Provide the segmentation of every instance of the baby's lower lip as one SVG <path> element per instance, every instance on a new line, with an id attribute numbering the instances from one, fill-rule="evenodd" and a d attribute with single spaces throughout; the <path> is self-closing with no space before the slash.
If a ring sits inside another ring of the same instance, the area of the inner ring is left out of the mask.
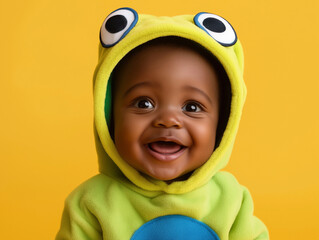
<path id="1" fill-rule="evenodd" d="M 150 144 L 145 145 L 145 146 L 149 154 L 153 156 L 156 159 L 160 161 L 167 162 L 173 161 L 174 160 L 178 158 L 183 154 L 186 149 L 186 147 L 182 147 L 182 145 L 179 150 L 175 152 L 170 153 L 168 152 L 158 152 L 154 150 L 150 147 Z"/>

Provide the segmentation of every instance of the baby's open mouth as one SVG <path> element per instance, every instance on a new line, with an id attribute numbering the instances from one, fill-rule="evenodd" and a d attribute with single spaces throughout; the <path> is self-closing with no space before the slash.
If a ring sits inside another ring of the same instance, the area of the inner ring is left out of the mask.
<path id="1" fill-rule="evenodd" d="M 148 148 L 150 154 L 157 159 L 163 161 L 169 161 L 174 160 L 181 156 L 186 148 L 186 147 L 175 142 L 171 141 L 156 141 L 147 144 L 147 148 Z"/>
<path id="2" fill-rule="evenodd" d="M 150 149 L 156 152 L 163 154 L 171 154 L 175 153 L 179 151 L 184 147 L 174 142 L 156 141 L 158 142 L 149 143 L 148 145 Z"/>

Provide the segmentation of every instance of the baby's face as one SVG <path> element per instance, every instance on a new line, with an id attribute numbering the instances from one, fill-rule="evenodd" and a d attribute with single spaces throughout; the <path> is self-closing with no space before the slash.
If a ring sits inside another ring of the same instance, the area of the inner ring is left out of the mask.
<path id="1" fill-rule="evenodd" d="M 116 85 L 116 89 L 114 97 L 114 139 L 117 150 L 125 161 L 140 172 L 159 180 L 174 180 L 194 170 L 206 162 L 214 150 L 219 108 L 218 85 L 217 75 L 211 65 L 200 55 L 192 50 L 185 48 L 177 48 L 170 46 L 159 45 L 145 48 L 129 59 L 120 70 Z"/>

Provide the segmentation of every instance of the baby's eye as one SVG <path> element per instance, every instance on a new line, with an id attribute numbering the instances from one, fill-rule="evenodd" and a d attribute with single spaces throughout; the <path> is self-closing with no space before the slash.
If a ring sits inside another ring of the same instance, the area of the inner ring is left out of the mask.
<path id="1" fill-rule="evenodd" d="M 139 99 L 135 102 L 134 106 L 138 108 L 146 109 L 150 109 L 154 108 L 154 107 L 151 101 L 147 99 Z"/>
<path id="2" fill-rule="evenodd" d="M 186 103 L 183 107 L 182 110 L 186 112 L 198 112 L 202 111 L 202 107 L 197 103 L 193 102 L 188 102 L 190 103 Z"/>

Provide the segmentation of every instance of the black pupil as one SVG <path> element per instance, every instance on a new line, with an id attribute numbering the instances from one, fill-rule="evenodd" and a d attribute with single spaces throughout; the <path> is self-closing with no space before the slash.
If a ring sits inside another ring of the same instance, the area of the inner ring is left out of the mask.
<path id="1" fill-rule="evenodd" d="M 107 20 L 107 21 L 105 25 L 106 30 L 109 32 L 114 34 L 115 33 L 119 32 L 124 29 L 127 25 L 127 19 L 122 15 L 116 15 L 111 17 Z"/>
<path id="2" fill-rule="evenodd" d="M 196 105 L 192 104 L 187 104 L 186 107 L 186 111 L 191 112 L 195 112 L 197 108 Z"/>
<path id="3" fill-rule="evenodd" d="M 203 25 L 208 29 L 211 31 L 215 32 L 220 33 L 224 32 L 226 29 L 225 25 L 219 20 L 215 18 L 207 18 L 203 21 Z"/>
<path id="4" fill-rule="evenodd" d="M 148 108 L 152 106 L 150 102 L 147 100 L 142 100 L 138 102 L 138 107 L 141 108 Z"/>

